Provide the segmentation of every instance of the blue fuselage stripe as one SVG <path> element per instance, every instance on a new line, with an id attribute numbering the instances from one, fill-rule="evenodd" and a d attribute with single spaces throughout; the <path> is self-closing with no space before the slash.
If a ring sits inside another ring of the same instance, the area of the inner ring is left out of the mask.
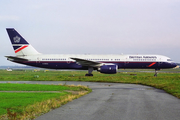
<path id="1" fill-rule="evenodd" d="M 55 69 L 80 69 L 84 70 L 89 68 L 85 66 L 82 66 L 76 63 L 76 62 L 60 61 L 14 61 L 14 62 L 27 65 L 38 67 L 44 68 Z M 118 69 L 123 68 L 121 69 L 127 68 L 132 69 L 130 68 L 135 69 L 135 68 L 146 69 L 154 69 L 169 68 L 173 68 L 174 66 L 173 64 L 166 62 L 155 62 L 155 64 L 154 64 L 150 67 L 148 66 L 154 62 L 116 62 L 118 61 L 114 62 L 109 62 L 109 61 L 107 62 L 103 61 L 103 63 L 110 63 L 114 64 L 118 66 Z"/>

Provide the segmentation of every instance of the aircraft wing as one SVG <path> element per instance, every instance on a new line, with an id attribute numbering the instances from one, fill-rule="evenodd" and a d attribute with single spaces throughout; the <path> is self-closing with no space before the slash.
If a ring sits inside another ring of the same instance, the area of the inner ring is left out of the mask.
<path id="1" fill-rule="evenodd" d="M 7 57 L 8 60 L 13 61 L 30 61 L 27 59 L 14 56 L 4 56 Z"/>
<path id="2" fill-rule="evenodd" d="M 88 60 L 77 58 L 70 58 L 76 61 L 78 63 L 83 66 L 96 67 L 101 66 L 102 63 Z"/>

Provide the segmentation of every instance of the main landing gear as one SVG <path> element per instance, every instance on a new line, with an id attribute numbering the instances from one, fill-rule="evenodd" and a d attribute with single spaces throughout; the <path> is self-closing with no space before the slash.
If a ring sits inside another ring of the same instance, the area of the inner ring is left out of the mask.
<path id="1" fill-rule="evenodd" d="M 93 76 L 92 72 L 93 70 L 93 68 L 88 68 L 88 73 L 84 75 L 87 76 Z"/>

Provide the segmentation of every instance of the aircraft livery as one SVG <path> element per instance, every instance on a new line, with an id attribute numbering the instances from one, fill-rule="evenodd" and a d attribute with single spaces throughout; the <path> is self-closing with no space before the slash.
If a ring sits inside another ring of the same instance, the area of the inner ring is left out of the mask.
<path id="1" fill-rule="evenodd" d="M 99 71 L 101 73 L 109 74 L 113 74 L 117 73 L 118 69 L 129 69 L 127 68 L 134 69 L 155 69 L 155 77 L 157 74 L 156 70 L 158 70 L 168 68 L 172 68 L 176 67 L 176 64 L 168 57 L 161 55 L 102 55 L 80 54 L 58 54 L 60 55 L 54 54 L 44 54 L 40 53 L 30 44 L 13 28 L 7 28 L 7 32 L 8 34 L 15 52 L 16 56 L 5 56 L 8 60 L 13 62 L 37 67 L 53 69 L 71 69 L 84 70 L 88 70 L 88 72 L 85 76 L 93 76 L 92 72 L 95 70 Z"/>

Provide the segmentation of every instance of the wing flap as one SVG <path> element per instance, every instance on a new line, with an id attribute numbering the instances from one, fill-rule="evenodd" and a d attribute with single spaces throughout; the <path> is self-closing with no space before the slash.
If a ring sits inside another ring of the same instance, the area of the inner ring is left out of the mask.
<path id="1" fill-rule="evenodd" d="M 70 58 L 76 61 L 78 63 L 83 66 L 96 67 L 101 66 L 102 63 L 88 60 L 77 58 Z"/>

